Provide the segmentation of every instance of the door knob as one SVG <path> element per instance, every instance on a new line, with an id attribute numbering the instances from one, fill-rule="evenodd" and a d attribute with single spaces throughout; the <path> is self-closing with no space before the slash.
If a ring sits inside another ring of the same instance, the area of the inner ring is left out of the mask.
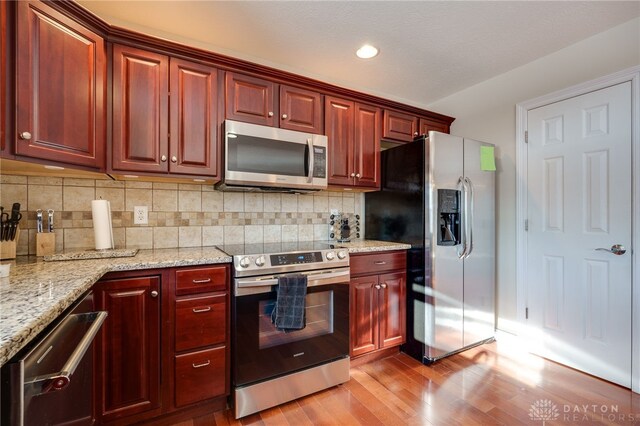
<path id="1" fill-rule="evenodd" d="M 161 157 L 161 161 L 164 162 L 168 161 L 167 160 L 167 159 L 166 155 L 162 155 Z"/>
<path id="2" fill-rule="evenodd" d="M 267 115 L 269 116 L 267 117 L 273 117 L 274 113 L 271 111 L 269 111 Z"/>
<path id="3" fill-rule="evenodd" d="M 151 297 L 156 298 L 158 295 L 159 294 L 158 291 L 154 290 L 150 292 L 151 296 Z"/>
<path id="4" fill-rule="evenodd" d="M 176 156 L 172 156 L 171 159 L 172 162 L 175 163 L 177 162 L 177 158 Z"/>
<path id="5" fill-rule="evenodd" d="M 282 119 L 287 119 L 288 117 L 288 115 L 286 114 L 282 114 Z"/>
<path id="6" fill-rule="evenodd" d="M 32 136 L 30 132 L 28 132 L 24 131 L 26 132 L 21 132 L 19 136 L 20 136 L 21 139 L 26 140 L 30 140 Z"/>
<path id="7" fill-rule="evenodd" d="M 604 248 L 597 248 L 594 250 L 599 251 L 606 251 L 611 253 L 615 255 L 622 255 L 626 253 L 626 250 L 623 245 L 619 244 L 613 244 L 610 249 Z"/>

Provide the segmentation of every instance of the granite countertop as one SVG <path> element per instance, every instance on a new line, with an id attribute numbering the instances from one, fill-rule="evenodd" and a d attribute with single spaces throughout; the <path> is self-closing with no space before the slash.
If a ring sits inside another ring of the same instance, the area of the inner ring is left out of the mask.
<path id="1" fill-rule="evenodd" d="M 51 262 L 40 261 L 23 263 L 24 259 L 12 262 L 10 276 L 6 278 L 0 278 L 0 367 L 45 328 L 107 272 L 222 263 L 230 263 L 233 259 L 215 247 L 151 250 L 140 250 L 135 257 Z"/>
<path id="2" fill-rule="evenodd" d="M 361 253 L 396 250 L 407 250 L 411 248 L 411 245 L 407 244 L 373 240 L 356 240 L 346 243 L 336 243 L 337 246 L 348 249 L 349 253 Z"/>
<path id="3" fill-rule="evenodd" d="M 133 257 L 47 262 L 33 258 L 24 258 L 11 262 L 10 277 L 0 279 L 0 367 L 13 356 L 44 329 L 106 273 L 114 271 L 121 271 L 225 263 L 231 263 L 233 258 L 214 246 L 193 248 L 150 250 L 141 250 Z M 381 251 L 409 249 L 411 245 L 370 240 L 360 240 L 347 243 L 335 243 L 336 246 L 347 248 L 350 253 L 361 253 Z"/>

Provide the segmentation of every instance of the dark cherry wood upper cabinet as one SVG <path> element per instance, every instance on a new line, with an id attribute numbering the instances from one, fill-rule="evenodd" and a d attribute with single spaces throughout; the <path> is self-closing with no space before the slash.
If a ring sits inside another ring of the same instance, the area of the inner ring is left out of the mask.
<path id="1" fill-rule="evenodd" d="M 355 167 L 356 177 L 355 184 L 358 186 L 376 188 L 380 188 L 380 131 L 381 109 L 374 107 L 357 103 L 355 105 Z"/>
<path id="2" fill-rule="evenodd" d="M 411 142 L 414 137 L 418 135 L 418 118 L 401 112 L 390 110 L 384 110 L 383 133 L 383 138 L 396 140 L 406 142 Z"/>
<path id="3" fill-rule="evenodd" d="M 99 333 L 96 341 L 97 357 L 96 367 L 97 401 L 96 407 L 99 424 L 131 415 L 147 412 L 151 415 L 159 415 L 160 401 L 160 321 L 161 305 L 159 296 L 161 276 L 105 279 L 94 285 L 97 309 L 107 311 L 108 316 Z"/>
<path id="4" fill-rule="evenodd" d="M 156 172 L 168 172 L 168 57 L 154 53 L 121 45 L 113 45 L 113 117 L 112 166 L 113 170 Z"/>
<path id="5" fill-rule="evenodd" d="M 13 135 L 13 129 L 11 121 L 9 118 L 9 112 L 12 108 L 13 100 L 8 91 L 14 86 L 11 82 L 13 73 L 10 73 L 13 56 L 9 49 L 12 44 L 7 40 L 16 32 L 8 26 L 14 21 L 9 21 L 8 18 L 10 11 L 9 7 L 14 4 L 3 0 L 0 4 L 0 103 L 0 157 L 9 156 L 9 144 L 8 142 L 10 135 Z"/>
<path id="6" fill-rule="evenodd" d="M 291 86 L 280 85 L 280 127 L 286 129 L 306 132 L 318 134 L 322 134 L 323 130 L 323 110 L 322 97 L 320 93 Z"/>
<path id="7" fill-rule="evenodd" d="M 400 272 L 398 273 L 385 274 L 379 276 L 379 281 L 381 288 L 379 295 L 380 337 L 379 343 L 381 348 L 395 346 L 405 342 L 405 318 L 406 314 L 405 305 L 406 272 Z"/>
<path id="8" fill-rule="evenodd" d="M 275 109 L 277 105 L 275 88 L 276 84 L 266 80 L 232 72 L 227 72 L 225 78 L 225 94 L 226 118 L 228 119 L 270 126 L 277 126 L 278 123 Z"/>
<path id="9" fill-rule="evenodd" d="M 34 1 L 19 1 L 17 5 L 17 75 L 16 79 L 17 103 L 15 150 L 17 155 L 100 169 L 105 168 L 106 62 L 105 42 L 101 37 L 55 10 L 45 3 Z"/>
<path id="10" fill-rule="evenodd" d="M 217 72 L 215 68 L 187 61 L 170 58 L 170 88 L 171 92 L 170 109 L 170 169 L 172 173 L 218 176 L 217 153 Z"/>
<path id="11" fill-rule="evenodd" d="M 353 185 L 355 173 L 354 170 L 354 116 L 355 102 L 327 96 L 325 99 L 325 133 L 328 138 L 328 183 L 338 185 Z"/>
<path id="12" fill-rule="evenodd" d="M 419 118 L 419 134 L 421 135 L 428 134 L 429 131 L 436 131 L 444 133 L 450 133 L 450 128 L 449 124 L 424 118 Z"/>

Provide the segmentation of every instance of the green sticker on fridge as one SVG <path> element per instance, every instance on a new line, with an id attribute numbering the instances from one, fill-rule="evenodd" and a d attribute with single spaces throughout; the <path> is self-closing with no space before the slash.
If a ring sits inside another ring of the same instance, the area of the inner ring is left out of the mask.
<path id="1" fill-rule="evenodd" d="M 495 161 L 494 146 L 480 146 L 480 165 L 482 171 L 496 171 Z"/>

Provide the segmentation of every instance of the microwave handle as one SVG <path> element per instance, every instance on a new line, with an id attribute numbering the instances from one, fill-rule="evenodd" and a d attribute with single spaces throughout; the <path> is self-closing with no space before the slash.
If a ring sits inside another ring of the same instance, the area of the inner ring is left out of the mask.
<path id="1" fill-rule="evenodd" d="M 308 147 L 308 154 L 309 170 L 307 178 L 308 182 L 308 183 L 312 183 L 313 179 L 314 169 L 314 161 L 313 146 L 312 139 L 308 137 L 307 141 Z"/>

